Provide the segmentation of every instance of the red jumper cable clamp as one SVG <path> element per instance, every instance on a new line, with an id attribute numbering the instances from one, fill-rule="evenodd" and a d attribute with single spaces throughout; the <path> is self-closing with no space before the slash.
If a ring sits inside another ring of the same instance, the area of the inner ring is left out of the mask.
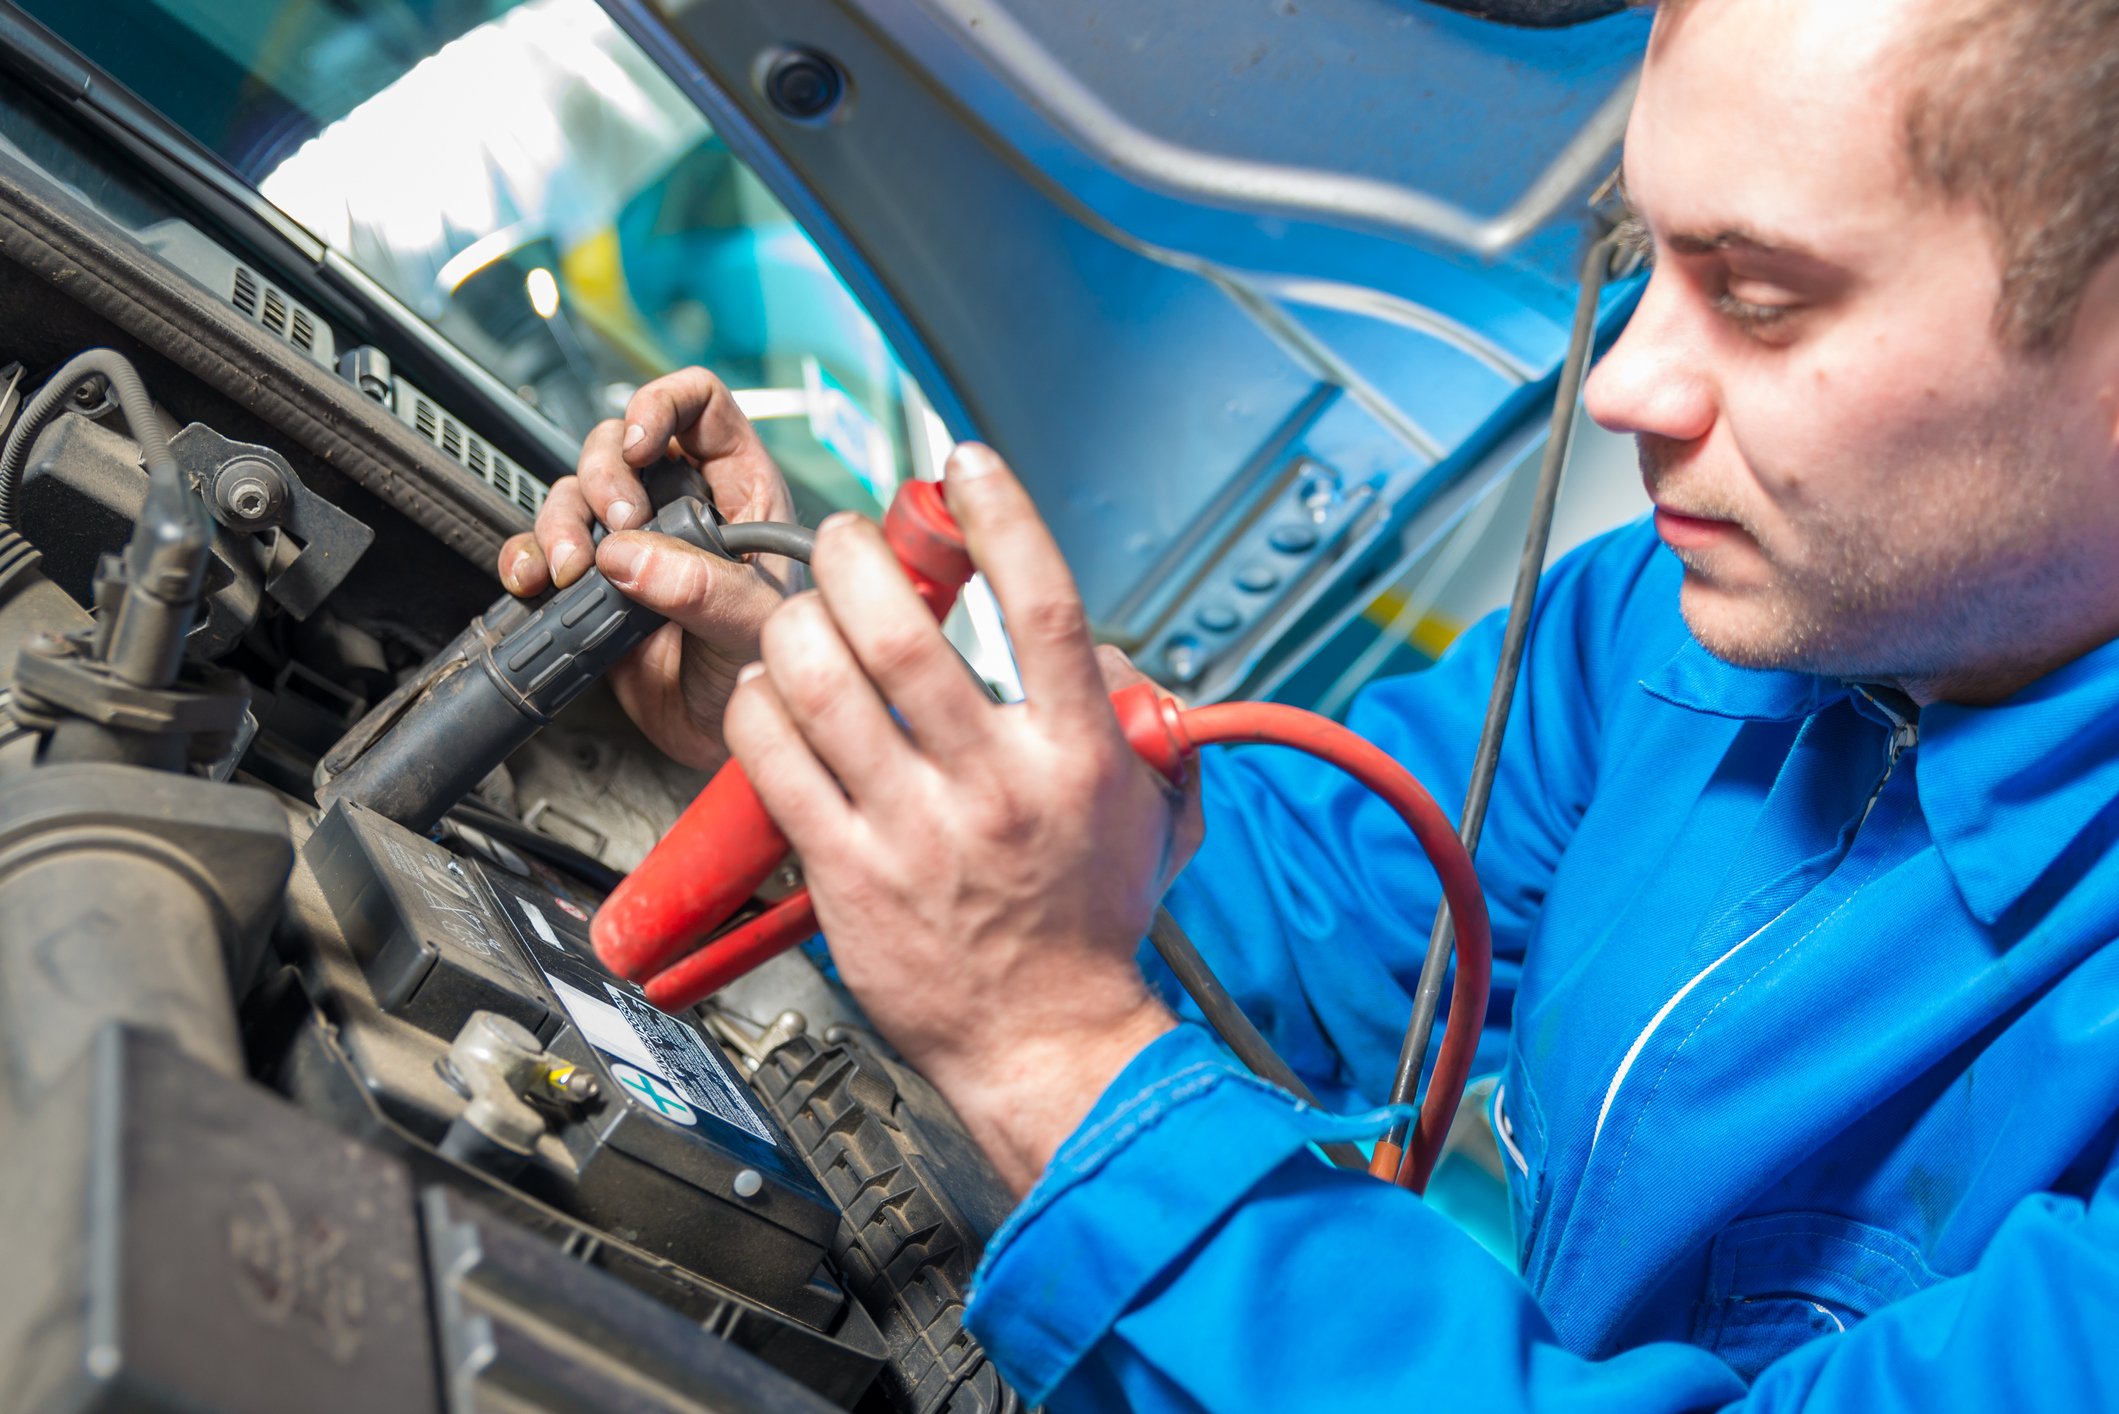
<path id="1" fill-rule="evenodd" d="M 615 890 L 595 917 L 591 934 L 600 959 L 615 972 L 642 985 L 650 1002 L 672 1013 L 687 1008 L 816 931 L 816 920 L 806 888 L 754 909 L 754 895 L 788 855 L 788 843 L 767 815 L 739 764 L 724 765 L 641 865 Z M 1469 1075 L 1486 1008 L 1491 962 L 1489 920 L 1472 861 L 1446 814 L 1410 774 L 1369 742 L 1327 718 L 1277 703 L 1221 703 L 1190 709 L 1144 682 L 1113 694 L 1120 728 L 1137 754 L 1174 784 L 1183 784 L 1196 751 L 1209 744 L 1273 744 L 1299 749 L 1346 771 L 1387 802 L 1409 824 L 1438 874 L 1457 925 L 1457 966 L 1450 1016 L 1416 1132 L 1402 1163 L 1395 1146 L 1381 1146 L 1372 1173 L 1416 1189 L 1424 1187 Z M 920 596 L 939 620 L 973 572 L 965 542 L 935 482 L 902 485 L 883 521 L 884 533 Z"/>

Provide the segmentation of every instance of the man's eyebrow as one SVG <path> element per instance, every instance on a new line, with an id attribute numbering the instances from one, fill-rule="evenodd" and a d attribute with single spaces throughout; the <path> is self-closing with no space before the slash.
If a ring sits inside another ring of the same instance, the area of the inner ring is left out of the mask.
<path id="1" fill-rule="evenodd" d="M 1794 258 L 1820 263 L 1827 263 L 1814 252 L 1793 242 L 1776 239 L 1740 226 L 1727 226 L 1714 230 L 1711 234 L 1692 232 L 1673 233 L 1665 239 L 1670 248 L 1686 255 L 1704 255 L 1732 250 L 1772 257 Z"/>

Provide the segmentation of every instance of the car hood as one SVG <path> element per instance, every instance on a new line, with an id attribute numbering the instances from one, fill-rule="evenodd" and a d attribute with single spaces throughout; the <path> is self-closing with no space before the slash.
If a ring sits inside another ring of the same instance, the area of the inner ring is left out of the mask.
<path id="1" fill-rule="evenodd" d="M 1514 28 L 1413 0 L 1267 0 L 1243 6 L 1148 0 L 603 0 L 797 215 L 880 323 L 954 435 L 993 442 L 1028 481 L 1069 554 L 1098 627 L 1169 678 L 1208 695 L 1240 687 L 1297 623 L 1437 535 L 1480 486 L 1534 452 L 1547 388 L 1563 354 L 1593 195 L 1613 172 L 1649 19 L 1637 11 L 1558 29 Z M 791 51 L 825 57 L 844 78 L 844 97 L 822 118 L 794 118 L 774 105 L 768 74 Z"/>

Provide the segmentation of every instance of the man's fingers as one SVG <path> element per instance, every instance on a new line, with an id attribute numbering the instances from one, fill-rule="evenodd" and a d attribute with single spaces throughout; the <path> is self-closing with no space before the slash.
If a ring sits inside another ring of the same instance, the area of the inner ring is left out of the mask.
<path id="1" fill-rule="evenodd" d="M 634 531 L 611 534 L 597 549 L 595 563 L 622 593 L 669 619 L 739 664 L 754 656 L 759 630 L 778 600 L 741 562 L 728 560 L 673 537 L 653 532 Z"/>
<path id="2" fill-rule="evenodd" d="M 821 858 L 832 856 L 852 821 L 852 812 L 841 789 L 804 739 L 771 679 L 755 666 L 746 670 L 728 705 L 724 719 L 724 738 L 769 814 L 798 852 Z"/>
<path id="3" fill-rule="evenodd" d="M 732 521 L 793 520 L 793 507 L 784 480 L 721 379 L 704 369 L 693 366 L 658 378 L 637 389 L 629 403 L 619 439 L 622 459 L 632 467 L 643 467 L 674 446 L 701 469 L 722 513 Z"/>
<path id="4" fill-rule="evenodd" d="M 856 805 L 885 797 L 903 788 L 918 755 L 848 647 L 820 597 L 811 592 L 790 599 L 766 622 L 761 641 L 762 660 L 789 716 L 816 754 L 840 781 Z"/>
<path id="5" fill-rule="evenodd" d="M 1107 695 L 1114 695 L 1125 688 L 1152 680 L 1139 670 L 1124 651 L 1112 644 L 1098 644 L 1095 651 L 1099 670 Z"/>
<path id="6" fill-rule="evenodd" d="M 580 578 L 594 562 L 591 514 L 578 477 L 568 476 L 554 483 L 536 517 L 534 533 L 548 567 L 551 582 L 563 588 Z"/>
<path id="7" fill-rule="evenodd" d="M 597 519 L 613 530 L 629 530 L 643 525 L 652 517 L 653 509 L 645 487 L 634 467 L 622 453 L 623 438 L 628 435 L 625 423 L 609 419 L 593 428 L 584 443 L 577 465 L 577 475 L 585 501 Z"/>
<path id="8" fill-rule="evenodd" d="M 698 467 L 722 514 L 741 523 L 753 519 L 795 519 L 795 500 L 788 495 L 788 485 L 726 385 L 705 369 L 680 369 L 641 386 L 624 408 L 623 455 L 633 466 L 645 466 L 672 447 Z"/>
<path id="9" fill-rule="evenodd" d="M 993 725 L 992 705 L 905 576 L 877 525 L 851 513 L 830 517 L 819 530 L 813 574 L 823 601 L 863 670 L 900 714 L 919 744 L 942 761 L 984 739 Z"/>
<path id="10" fill-rule="evenodd" d="M 550 581 L 549 568 L 537 543 L 534 532 L 523 532 L 509 538 L 504 544 L 498 557 L 498 572 L 503 585 L 510 593 L 523 597 L 533 596 L 543 591 Z"/>
<path id="11" fill-rule="evenodd" d="M 973 561 L 985 575 L 1003 611 L 1030 707 L 1037 713 L 1078 720 L 1109 719 L 1110 714 L 1085 611 L 1070 570 L 1025 490 L 990 448 L 967 442 L 954 450 L 944 471 L 948 506 L 964 530 Z"/>

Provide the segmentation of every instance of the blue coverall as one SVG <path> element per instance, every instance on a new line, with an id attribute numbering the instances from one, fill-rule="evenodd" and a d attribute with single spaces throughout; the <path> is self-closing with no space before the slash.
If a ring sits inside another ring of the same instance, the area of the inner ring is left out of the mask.
<path id="1" fill-rule="evenodd" d="M 1250 1078 L 1195 1024 L 1155 1042 L 1115 1081 L 987 1252 L 967 1321 L 1018 1389 L 1056 1411 L 1346 1408 L 1654 1414 L 1682 1410 L 2083 1410 L 2119 1407 L 2119 949 L 2119 641 L 2102 647 L 1989 709 L 1935 704 L 1909 722 L 1881 689 L 1720 664 L 1689 637 L 1678 611 L 1680 568 L 1644 523 L 1594 541 L 1548 574 L 1479 863 L 1494 915 L 1497 962 L 1487 1061 L 1501 1073 L 1492 1117 L 1508 1158 L 1519 1276 L 1416 1197 L 1322 1164 L 1310 1144 L 1376 1133 L 1380 1117 L 1341 1118 L 1304 1107 Z M 1207 842 L 1170 902 L 1251 1016 L 1335 1109 L 1386 1094 L 1438 887 L 1397 819 L 1341 775 L 1289 752 L 1224 752 L 1206 768 Z M 1461 800 L 1501 633 L 1486 621 L 1433 670 L 1371 687 L 1350 720 L 1448 802 Z"/>

